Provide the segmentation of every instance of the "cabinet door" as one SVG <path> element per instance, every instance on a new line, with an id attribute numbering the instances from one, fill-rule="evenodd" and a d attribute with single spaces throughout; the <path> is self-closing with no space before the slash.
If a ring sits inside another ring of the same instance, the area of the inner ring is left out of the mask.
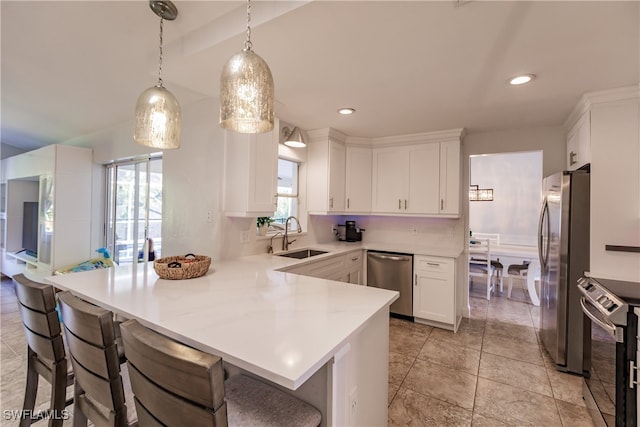
<path id="1" fill-rule="evenodd" d="M 578 156 L 577 167 L 581 167 L 591 162 L 591 128 L 590 111 L 586 111 L 577 123 L 577 134 Z"/>
<path id="2" fill-rule="evenodd" d="M 351 212 L 367 212 L 371 211 L 372 192 L 372 150 L 369 148 L 355 147 L 346 147 L 346 211 Z"/>
<path id="3" fill-rule="evenodd" d="M 347 273 L 348 283 L 357 284 L 363 284 L 363 259 L 364 251 L 355 251 L 345 255 L 345 262 Z"/>
<path id="4" fill-rule="evenodd" d="M 345 209 L 345 166 L 346 150 L 345 146 L 335 141 L 329 141 L 329 168 L 328 173 L 329 181 L 328 185 L 329 191 L 328 198 L 328 210 L 334 212 L 343 212 Z"/>
<path id="5" fill-rule="evenodd" d="M 410 149 L 409 154 L 409 176 L 408 197 L 402 202 L 403 211 L 407 213 L 426 214 L 438 214 L 439 194 L 440 165 L 439 143 L 433 143 Z"/>
<path id="6" fill-rule="evenodd" d="M 256 212 L 268 212 L 273 213 L 276 207 L 275 202 L 275 196 L 277 192 L 277 168 L 278 152 L 277 141 L 273 136 L 272 132 L 251 135 L 250 169 L 247 171 L 250 175 L 248 199 L 248 210 Z"/>
<path id="7" fill-rule="evenodd" d="M 578 149 L 577 132 L 577 128 L 575 127 L 570 130 L 567 136 L 567 142 L 566 140 L 567 150 L 567 170 L 573 170 L 577 169 L 577 155 Z"/>
<path id="8" fill-rule="evenodd" d="M 401 149 L 388 149 L 376 149 L 373 153 L 373 172 L 372 211 L 382 213 L 399 213 L 404 212 L 404 201 L 406 198 L 406 189 L 408 180 L 409 158 L 408 151 Z"/>
<path id="9" fill-rule="evenodd" d="M 591 111 L 586 111 L 579 119 L 569 132 L 567 136 L 567 170 L 575 170 L 591 162 Z"/>
<path id="10" fill-rule="evenodd" d="M 440 143 L 440 169 L 439 192 L 440 196 L 439 205 L 439 214 L 458 215 L 460 214 L 461 195 L 460 191 L 461 179 L 461 166 L 460 145 L 460 141 L 449 141 Z"/>
<path id="11" fill-rule="evenodd" d="M 225 131 L 225 179 L 224 210 L 228 216 L 272 216 L 276 208 L 278 146 L 278 141 L 273 132 L 248 135 Z"/>
<path id="12" fill-rule="evenodd" d="M 454 265 L 453 260 L 431 257 L 416 256 L 414 260 L 414 317 L 415 317 L 447 324 L 454 324 L 455 320 L 455 298 L 454 275 Z"/>

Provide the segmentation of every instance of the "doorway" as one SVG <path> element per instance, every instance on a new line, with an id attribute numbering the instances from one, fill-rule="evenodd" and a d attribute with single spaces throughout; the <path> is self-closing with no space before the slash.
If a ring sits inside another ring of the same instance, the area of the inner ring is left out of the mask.
<path id="1" fill-rule="evenodd" d="M 519 265 L 537 260 L 537 233 L 540 203 L 542 195 L 543 161 L 543 151 L 520 152 L 474 155 L 469 156 L 469 229 L 466 234 L 473 239 L 490 239 L 491 251 L 491 260 L 502 264 L 502 272 L 506 274 L 510 265 Z M 478 285 L 471 288 L 470 293 L 477 296 L 485 295 L 486 287 L 482 286 L 483 280 L 476 281 Z M 474 285 L 472 277 L 469 285 Z"/>

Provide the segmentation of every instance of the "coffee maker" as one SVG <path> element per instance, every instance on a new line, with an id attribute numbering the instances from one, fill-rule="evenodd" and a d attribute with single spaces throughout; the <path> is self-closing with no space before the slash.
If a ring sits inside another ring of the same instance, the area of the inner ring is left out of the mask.
<path id="1" fill-rule="evenodd" d="M 357 229 L 355 221 L 346 221 L 344 225 L 338 225 L 338 229 L 336 231 L 337 238 L 341 241 L 354 242 L 362 240 L 362 232 L 366 230 L 362 229 Z"/>

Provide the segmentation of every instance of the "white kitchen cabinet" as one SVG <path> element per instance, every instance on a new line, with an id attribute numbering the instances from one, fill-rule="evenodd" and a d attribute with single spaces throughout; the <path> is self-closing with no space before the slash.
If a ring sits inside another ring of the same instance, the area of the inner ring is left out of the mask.
<path id="1" fill-rule="evenodd" d="M 460 206 L 460 141 L 433 142 L 404 146 L 377 148 L 373 150 L 373 167 L 372 212 L 455 217 L 459 216 Z"/>
<path id="2" fill-rule="evenodd" d="M 303 264 L 287 268 L 283 270 L 290 273 L 354 284 L 364 284 L 364 263 L 363 265 L 364 254 L 364 250 L 356 250 L 343 254 L 335 255 L 319 259 L 311 259 Z"/>
<path id="3" fill-rule="evenodd" d="M 408 177 L 409 159 L 408 154 L 405 150 L 394 147 L 392 148 L 382 148 L 373 150 L 373 167 L 372 172 L 373 176 L 372 189 L 372 211 L 375 213 L 401 213 L 404 211 L 403 202 L 406 197 L 406 188 L 408 185 Z"/>
<path id="4" fill-rule="evenodd" d="M 307 146 L 308 162 L 307 160 L 308 172 L 307 190 L 308 209 L 309 213 L 325 213 L 344 212 L 346 203 L 345 192 L 346 166 L 346 148 L 344 144 L 345 136 L 332 129 L 322 129 L 308 132 L 309 142 Z"/>
<path id="5" fill-rule="evenodd" d="M 449 141 L 440 143 L 440 173 L 439 194 L 440 196 L 438 213 L 442 215 L 450 215 L 455 217 L 460 215 L 461 197 L 461 149 L 459 141 Z"/>
<path id="6" fill-rule="evenodd" d="M 456 331 L 461 318 L 461 311 L 459 305 L 459 296 L 457 290 L 455 268 L 456 260 L 452 258 L 437 257 L 420 255 L 414 255 L 413 314 L 416 322 L 451 329 Z"/>
<path id="7" fill-rule="evenodd" d="M 640 246 L 640 133 L 639 129 L 640 99 L 637 86 L 625 89 L 593 93 L 588 96 L 591 115 L 591 137 L 590 228 L 590 261 L 589 270 L 592 276 L 629 281 L 640 281 L 640 253 L 636 252 Z"/>
<path id="8" fill-rule="evenodd" d="M 50 275 L 56 270 L 88 259 L 95 255 L 91 247 L 91 211 L 92 153 L 91 149 L 62 145 L 52 145 L 4 159 L 2 163 L 3 178 L 6 182 L 6 214 L 3 233 L 4 243 L 2 265 L 2 272 L 9 276 L 23 272 L 33 280 L 42 281 L 44 276 Z M 22 230 L 23 206 L 25 201 L 38 202 L 38 227 L 37 256 L 28 256 L 23 252 L 13 255 L 22 248 Z"/>
<path id="9" fill-rule="evenodd" d="M 345 184 L 346 200 L 346 212 L 355 213 L 367 213 L 371 211 L 372 185 L 372 149 L 368 147 L 364 147 L 346 146 L 346 180 Z"/>
<path id="10" fill-rule="evenodd" d="M 226 216 L 241 217 L 258 217 L 262 216 L 271 217 L 276 210 L 277 204 L 278 132 L 274 131 L 258 134 L 242 134 L 225 130 L 225 160 L 224 211 Z M 279 129 L 277 119 L 274 129 Z"/>
<path id="11" fill-rule="evenodd" d="M 346 281 L 347 283 L 363 285 L 364 283 L 364 250 L 359 250 L 357 251 L 350 252 L 345 255 L 345 271 Z"/>
<path id="12" fill-rule="evenodd" d="M 569 131 L 567 135 L 567 170 L 575 170 L 591 162 L 591 114 L 589 109 L 582 114 L 578 120 Z"/>

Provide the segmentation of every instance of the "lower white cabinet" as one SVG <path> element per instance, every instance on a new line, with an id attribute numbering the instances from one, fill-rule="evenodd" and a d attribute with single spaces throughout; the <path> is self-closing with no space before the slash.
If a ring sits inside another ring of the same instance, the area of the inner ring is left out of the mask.
<path id="1" fill-rule="evenodd" d="M 459 296 L 456 291 L 456 259 L 448 258 L 418 255 L 414 255 L 413 313 L 415 322 L 451 329 L 456 331 L 461 318 L 461 311 L 458 306 Z"/>
<path id="2" fill-rule="evenodd" d="M 363 263 L 363 250 L 355 250 L 347 253 L 333 256 L 315 261 L 311 261 L 304 264 L 295 266 L 288 268 L 284 271 L 291 273 L 354 284 L 364 284 Z"/>

